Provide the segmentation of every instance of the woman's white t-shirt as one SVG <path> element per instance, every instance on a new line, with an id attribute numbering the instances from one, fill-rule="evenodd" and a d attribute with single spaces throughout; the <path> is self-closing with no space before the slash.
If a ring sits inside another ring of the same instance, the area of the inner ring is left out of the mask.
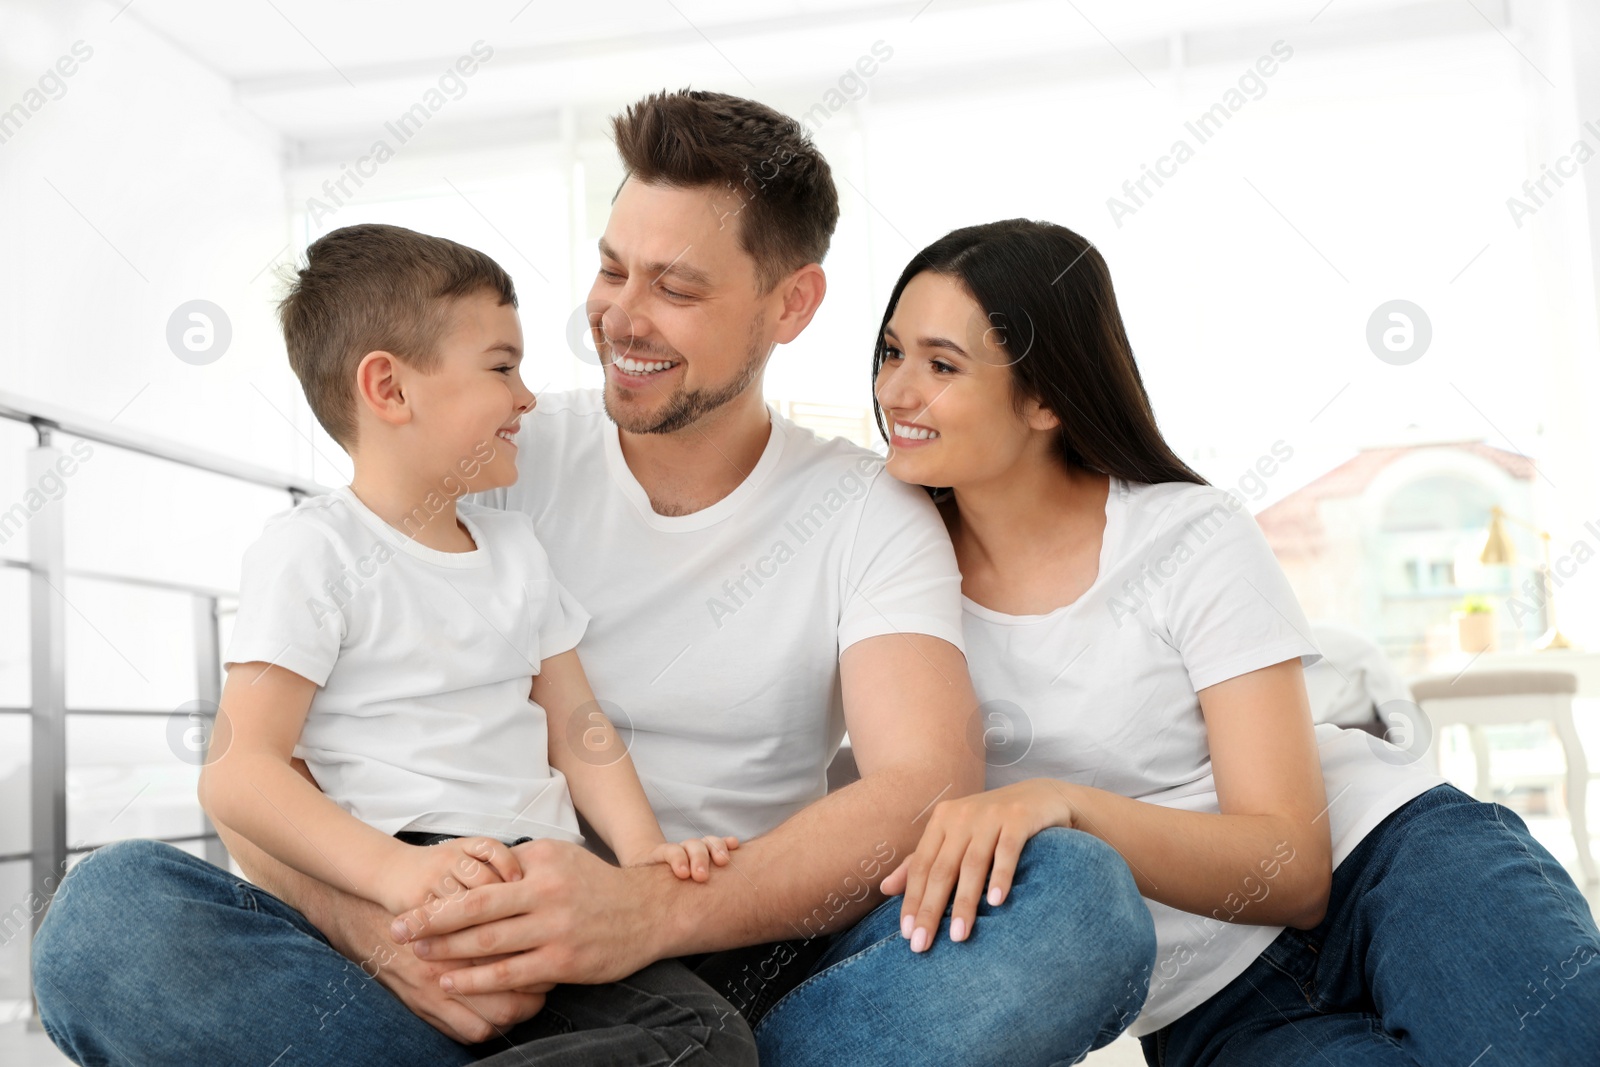
<path id="1" fill-rule="evenodd" d="M 1306 666 L 1320 659 L 1304 616 L 1262 533 L 1237 497 L 1214 488 L 1185 483 L 1139 484 L 1111 478 L 1098 574 L 1091 588 L 1075 602 L 1044 615 L 1004 615 L 963 597 L 966 649 L 986 738 L 989 789 L 1030 778 L 1051 777 L 1182 810 L 1219 812 L 1199 691 L 1237 676 L 1296 657 Z M 1284 928 L 1226 922 L 1250 895 L 1259 899 L 1285 858 L 1273 855 L 1249 885 L 1206 918 L 1148 900 L 1159 944 L 1148 1000 L 1129 1032 L 1136 1037 L 1153 1032 L 1199 1005 L 1243 971 Z M 1326 725 L 1316 727 L 1336 866 L 1384 816 L 1444 780 L 1404 762 L 1413 757 L 1365 733 Z"/>
<path id="2" fill-rule="evenodd" d="M 345 486 L 273 516 L 244 557 L 239 607 L 225 663 L 271 662 L 318 684 L 294 755 L 304 760 L 320 788 L 350 814 L 389 834 L 402 830 L 489 836 L 508 841 L 525 836 L 583 843 L 565 777 L 549 766 L 546 714 L 530 697 L 531 682 L 543 660 L 576 647 L 590 617 L 555 578 L 528 516 L 461 502 L 456 511 L 477 546 L 469 552 L 442 552 L 420 544 L 373 513 Z"/>

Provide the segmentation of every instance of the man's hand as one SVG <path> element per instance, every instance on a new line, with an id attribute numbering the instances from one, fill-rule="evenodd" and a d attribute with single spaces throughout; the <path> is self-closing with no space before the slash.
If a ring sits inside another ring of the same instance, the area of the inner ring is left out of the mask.
<path id="1" fill-rule="evenodd" d="M 390 931 L 397 942 L 410 942 L 415 954 L 438 966 L 442 987 L 474 998 L 513 990 L 546 988 L 555 983 L 597 984 L 620 980 L 662 957 L 656 944 L 666 918 L 663 883 L 678 882 L 666 865 L 616 868 L 576 845 L 544 838 L 513 848 L 525 874 L 520 881 L 485 885 L 438 904 L 414 910 L 395 919 Z"/>
<path id="2" fill-rule="evenodd" d="M 448 993 L 440 987 L 440 977 L 450 970 L 464 966 L 484 967 L 496 963 L 502 957 L 485 957 L 469 960 L 420 960 L 408 946 L 395 944 L 389 933 L 393 917 L 377 905 L 349 896 L 335 929 L 327 932 L 335 948 L 380 982 L 411 1011 L 450 1038 L 466 1045 L 488 1040 L 540 1012 L 551 984 L 468 996 Z"/>

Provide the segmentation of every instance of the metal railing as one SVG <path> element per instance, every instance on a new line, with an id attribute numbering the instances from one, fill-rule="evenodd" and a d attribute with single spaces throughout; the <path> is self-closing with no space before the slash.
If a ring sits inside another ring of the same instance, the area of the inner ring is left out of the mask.
<path id="1" fill-rule="evenodd" d="M 32 722 L 30 851 L 0 856 L 0 863 L 30 861 L 32 891 L 49 896 L 65 870 L 69 855 L 88 852 L 106 842 L 68 847 L 66 784 L 67 758 L 66 722 L 69 715 L 171 716 L 172 712 L 132 709 L 66 707 L 65 582 L 69 578 L 170 592 L 191 597 L 196 697 L 202 707 L 216 708 L 222 690 L 219 616 L 224 601 L 235 596 L 232 591 L 186 583 L 68 568 L 64 556 L 64 514 L 60 498 L 49 499 L 28 517 L 29 551 L 28 560 L 0 559 L 0 565 L 29 571 L 31 706 L 0 708 L 0 713 L 29 714 Z M 327 491 L 313 481 L 240 461 L 208 455 L 183 444 L 83 416 L 63 408 L 0 392 L 0 418 L 31 424 L 37 435 L 37 445 L 27 451 L 27 485 L 38 485 L 58 468 L 65 454 L 52 443 L 57 433 L 288 493 L 293 501 Z M 173 843 L 204 841 L 207 860 L 226 867 L 227 853 L 208 818 L 202 813 L 202 833 L 160 838 Z M 36 934 L 45 909 L 33 915 L 32 934 Z"/>

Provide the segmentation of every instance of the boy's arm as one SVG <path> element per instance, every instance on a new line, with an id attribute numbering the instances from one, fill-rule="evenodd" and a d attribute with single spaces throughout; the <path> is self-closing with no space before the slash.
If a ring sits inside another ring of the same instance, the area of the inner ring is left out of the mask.
<path id="1" fill-rule="evenodd" d="M 442 974 L 461 965 L 460 961 L 428 962 L 417 957 L 408 947 L 395 945 L 387 930 L 392 917 L 382 906 L 327 885 L 273 858 L 227 825 L 212 820 L 229 851 L 249 880 L 291 905 L 319 929 L 341 955 L 362 966 L 419 1017 L 455 1041 L 468 1045 L 482 1042 L 539 1012 L 545 999 L 542 992 L 514 991 L 463 998 L 444 992 L 438 982 Z M 297 759 L 291 765 L 316 788 L 303 762 Z"/>
<path id="2" fill-rule="evenodd" d="M 652 851 L 666 841 L 621 738 L 596 701 L 575 649 L 545 659 L 533 681 L 530 698 L 544 709 L 548 727 L 548 757 L 550 765 L 565 775 L 576 807 L 612 849 L 623 867 L 647 862 Z"/>
<path id="3" fill-rule="evenodd" d="M 235 663 L 228 673 L 210 749 L 199 783 L 199 801 L 209 815 L 276 859 L 332 887 L 399 910 L 386 898 L 384 870 L 410 847 L 351 816 L 299 774 L 291 764 L 293 749 L 302 729 L 317 685 L 295 672 L 263 662 Z"/>
<path id="4" fill-rule="evenodd" d="M 847 725 L 863 778 L 803 808 L 776 829 L 739 847 L 741 878 L 714 878 L 692 890 L 660 866 L 614 869 L 581 848 L 543 839 L 516 847 L 528 875 L 519 883 L 474 890 L 430 913 L 415 912 L 391 930 L 399 941 L 428 940 L 428 959 L 461 959 L 489 952 L 518 954 L 512 959 L 453 973 L 453 988 L 469 995 L 546 981 L 598 983 L 617 980 L 658 959 L 845 930 L 881 901 L 875 884 L 917 846 L 926 817 L 935 804 L 983 789 L 985 763 L 968 738 L 976 703 L 961 650 L 942 639 L 915 633 L 878 636 L 852 644 L 840 658 Z"/>

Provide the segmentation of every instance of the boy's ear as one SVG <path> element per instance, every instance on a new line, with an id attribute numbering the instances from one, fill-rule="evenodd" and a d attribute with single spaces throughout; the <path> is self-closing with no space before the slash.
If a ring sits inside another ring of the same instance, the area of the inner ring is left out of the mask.
<path id="1" fill-rule="evenodd" d="M 358 401 L 381 420 L 394 425 L 401 425 L 410 420 L 411 410 L 404 394 L 402 379 L 404 364 L 388 351 L 376 350 L 366 354 L 359 363 L 356 374 Z"/>

